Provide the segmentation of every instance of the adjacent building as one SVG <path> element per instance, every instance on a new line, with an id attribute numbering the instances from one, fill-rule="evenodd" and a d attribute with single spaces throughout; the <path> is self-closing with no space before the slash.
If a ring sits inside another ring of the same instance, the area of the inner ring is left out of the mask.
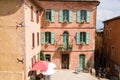
<path id="1" fill-rule="evenodd" d="M 103 42 L 104 46 L 104 55 L 106 66 L 107 67 L 109 68 L 111 73 L 112 73 L 118 77 L 120 76 L 120 48 L 119 50 L 120 46 L 120 36 L 119 38 L 120 30 L 119 32 L 120 28 L 120 16 L 116 17 L 115 17 L 111 19 L 107 20 L 103 22 L 104 24 L 104 36 L 103 34 L 104 44 Z"/>
<path id="2" fill-rule="evenodd" d="M 77 66 L 78 67 L 80 71 L 81 70 L 85 69 L 87 66 L 87 64 L 92 67 L 94 67 L 94 60 L 95 42 L 95 38 L 96 20 L 96 12 L 99 1 L 95 0 L 37 0 L 37 1 L 42 8 L 44 9 L 43 11 L 41 29 L 41 50 L 43 51 L 46 58 L 46 60 L 52 61 L 53 62 L 57 65 L 56 69 L 68 69 L 75 70 Z"/>
<path id="3" fill-rule="evenodd" d="M 35 0 L 11 0 L 13 1 L 7 0 L 1 0 L 0 3 L 0 40 L 0 80 L 28 80 L 28 73 L 32 67 L 32 63 L 33 65 L 37 59 L 38 61 L 40 49 L 40 30 L 41 24 L 40 20 L 41 12 L 40 14 L 41 7 L 38 8 L 38 5 L 33 1 Z"/>

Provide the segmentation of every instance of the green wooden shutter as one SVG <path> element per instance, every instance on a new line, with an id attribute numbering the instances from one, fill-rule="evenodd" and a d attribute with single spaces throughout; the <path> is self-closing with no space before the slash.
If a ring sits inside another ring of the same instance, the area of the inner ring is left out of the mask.
<path id="1" fill-rule="evenodd" d="M 55 11 L 53 10 L 51 10 L 51 22 L 54 22 L 55 20 Z"/>
<path id="2" fill-rule="evenodd" d="M 87 21 L 89 24 L 90 20 L 90 15 L 91 11 L 89 10 L 87 10 Z"/>
<path id="3" fill-rule="evenodd" d="M 69 22 L 72 22 L 73 20 L 73 11 L 71 10 L 69 10 Z"/>
<path id="4" fill-rule="evenodd" d="M 41 44 L 45 44 L 45 32 L 41 32 Z"/>
<path id="5" fill-rule="evenodd" d="M 88 32 L 86 32 L 86 44 L 89 44 L 90 42 L 90 33 Z"/>
<path id="6" fill-rule="evenodd" d="M 53 32 L 51 32 L 51 44 L 54 44 L 55 40 L 55 33 Z"/>
<path id="7" fill-rule="evenodd" d="M 76 32 L 76 44 L 80 44 L 80 32 Z"/>
<path id="8" fill-rule="evenodd" d="M 63 10 L 60 10 L 59 13 L 59 22 L 63 22 Z"/>
<path id="9" fill-rule="evenodd" d="M 77 10 L 76 16 L 77 22 L 80 22 L 81 20 L 81 10 Z"/>
<path id="10" fill-rule="evenodd" d="M 48 16 L 48 12 L 49 11 L 45 10 L 45 21 L 46 21 L 50 20 L 48 18 L 49 14 Z"/>

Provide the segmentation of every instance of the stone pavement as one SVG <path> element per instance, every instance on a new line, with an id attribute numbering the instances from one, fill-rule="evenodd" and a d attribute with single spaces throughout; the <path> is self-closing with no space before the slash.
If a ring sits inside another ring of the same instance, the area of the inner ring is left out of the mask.
<path id="1" fill-rule="evenodd" d="M 76 73 L 72 70 L 57 70 L 56 73 L 51 76 L 51 80 L 98 80 L 98 79 L 94 77 L 89 73 L 82 72 Z M 107 79 L 99 79 L 102 80 L 109 80 Z"/>

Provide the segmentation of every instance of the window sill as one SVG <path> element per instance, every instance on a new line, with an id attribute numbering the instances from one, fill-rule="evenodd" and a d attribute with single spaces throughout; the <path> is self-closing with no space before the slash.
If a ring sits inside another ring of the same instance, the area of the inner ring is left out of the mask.
<path id="1" fill-rule="evenodd" d="M 32 47 L 32 51 L 34 48 L 36 47 Z"/>
<path id="2" fill-rule="evenodd" d="M 31 22 L 34 22 L 33 18 L 32 20 L 31 18 Z"/>

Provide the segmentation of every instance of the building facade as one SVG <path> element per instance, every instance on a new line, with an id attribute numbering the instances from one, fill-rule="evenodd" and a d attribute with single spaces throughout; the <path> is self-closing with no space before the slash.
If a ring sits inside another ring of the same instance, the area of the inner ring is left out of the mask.
<path id="1" fill-rule="evenodd" d="M 120 36 L 119 38 L 120 30 L 119 32 L 120 28 L 120 22 L 119 24 L 120 20 L 120 16 L 104 21 L 104 37 L 103 35 L 104 39 L 104 55 L 106 64 L 106 68 L 107 66 L 109 68 L 111 73 L 112 73 L 118 77 L 120 77 L 120 59 L 119 61 L 120 57 L 120 53 L 119 55 L 120 51 L 120 48 L 119 50 L 120 44 L 119 46 L 120 40 Z"/>
<path id="2" fill-rule="evenodd" d="M 56 69 L 68 69 L 75 70 L 77 66 L 80 70 L 86 69 L 88 63 L 92 68 L 94 64 L 94 60 L 95 42 L 95 38 L 96 20 L 96 14 L 97 6 L 99 3 L 99 1 L 95 0 L 82 1 L 80 0 L 75 1 L 73 0 L 55 0 L 57 1 L 51 0 L 52 1 L 44 0 L 38 0 L 39 5 L 44 9 L 42 18 L 41 31 L 41 49 L 44 53 L 45 56 L 47 60 L 54 62 L 57 66 Z"/>
<path id="3" fill-rule="evenodd" d="M 32 63 L 33 65 L 38 59 L 40 55 L 39 56 L 40 48 L 40 17 L 41 19 L 40 6 L 39 9 L 37 5 L 34 1 L 30 0 L 11 0 L 13 1 L 7 0 L 1 0 L 0 3 L 0 40 L 0 46 L 1 44 L 0 51 L 0 80 L 29 80 L 28 73 L 32 67 Z"/>

